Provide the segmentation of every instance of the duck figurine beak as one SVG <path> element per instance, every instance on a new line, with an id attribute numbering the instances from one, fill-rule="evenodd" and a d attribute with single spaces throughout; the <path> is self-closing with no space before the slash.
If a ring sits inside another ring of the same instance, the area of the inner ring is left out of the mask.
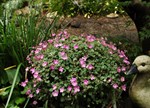
<path id="1" fill-rule="evenodd" d="M 129 75 L 133 74 L 138 73 L 137 65 L 135 64 L 133 64 L 130 69 L 126 74 Z"/>

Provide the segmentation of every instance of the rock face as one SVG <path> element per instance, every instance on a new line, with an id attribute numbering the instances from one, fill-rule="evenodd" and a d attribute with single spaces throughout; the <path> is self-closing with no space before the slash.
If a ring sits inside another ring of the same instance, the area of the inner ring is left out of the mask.
<path id="1" fill-rule="evenodd" d="M 138 37 L 138 33 L 136 27 L 134 23 L 131 19 L 130 17 L 126 16 L 120 16 L 115 18 L 101 17 L 97 16 L 93 16 L 90 18 L 85 18 L 84 16 L 80 16 L 80 15 L 73 18 L 65 18 L 61 19 L 59 23 L 61 24 L 61 28 L 65 28 L 70 34 L 73 34 L 78 35 L 84 33 L 94 34 L 102 36 L 112 36 L 110 37 L 122 36 L 127 38 L 135 42 L 137 42 L 139 41 Z"/>

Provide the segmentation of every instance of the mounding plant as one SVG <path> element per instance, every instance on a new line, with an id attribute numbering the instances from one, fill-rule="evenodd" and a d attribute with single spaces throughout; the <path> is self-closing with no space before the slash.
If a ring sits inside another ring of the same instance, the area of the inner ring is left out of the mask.
<path id="1" fill-rule="evenodd" d="M 94 107 L 92 108 L 98 107 L 102 108 L 111 107 L 116 108 L 119 100 L 121 96 L 122 91 L 126 91 L 126 81 L 125 74 L 128 67 L 130 63 L 124 51 L 117 48 L 114 43 L 108 42 L 107 38 L 97 38 L 92 35 L 88 34 L 82 34 L 81 36 L 71 35 L 66 32 L 67 31 L 63 31 L 56 34 L 52 34 L 52 38 L 46 41 L 39 43 L 39 45 L 33 47 L 33 49 L 26 59 L 29 61 L 29 65 L 25 70 L 27 74 L 27 77 L 25 77 L 25 81 L 21 82 L 21 84 L 24 88 L 23 93 L 27 95 L 31 102 L 33 107 L 38 106 L 43 106 L 57 108 L 77 108 L 77 107 L 81 108 Z"/>

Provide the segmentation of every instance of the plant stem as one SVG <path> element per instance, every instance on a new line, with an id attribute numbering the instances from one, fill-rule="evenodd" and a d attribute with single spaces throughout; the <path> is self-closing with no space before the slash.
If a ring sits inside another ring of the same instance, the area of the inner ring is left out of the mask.
<path id="1" fill-rule="evenodd" d="M 112 98 L 113 108 L 117 108 L 116 101 L 115 90 L 113 90 L 113 94 Z"/>
<path id="2" fill-rule="evenodd" d="M 27 105 L 30 99 L 31 98 L 28 98 L 23 108 L 26 108 Z"/>

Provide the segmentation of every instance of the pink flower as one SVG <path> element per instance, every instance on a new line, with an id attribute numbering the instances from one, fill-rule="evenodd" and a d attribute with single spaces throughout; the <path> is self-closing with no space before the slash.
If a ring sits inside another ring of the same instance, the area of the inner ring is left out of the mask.
<path id="1" fill-rule="evenodd" d="M 37 60 L 42 60 L 44 57 L 44 55 L 42 54 L 40 55 L 35 56 L 33 57 Z"/>
<path id="2" fill-rule="evenodd" d="M 53 60 L 53 62 L 56 66 L 59 62 L 58 60 Z"/>
<path id="3" fill-rule="evenodd" d="M 113 84 L 113 88 L 116 89 L 118 88 L 118 84 L 114 83 L 116 84 Z"/>
<path id="4" fill-rule="evenodd" d="M 93 48 L 93 45 L 89 44 L 88 47 L 88 48 L 92 49 L 90 48 Z"/>
<path id="5" fill-rule="evenodd" d="M 39 75 L 37 71 L 33 74 L 34 79 L 35 77 L 36 79 Z"/>
<path id="6" fill-rule="evenodd" d="M 39 94 L 40 90 L 38 87 L 36 90 L 36 94 Z"/>
<path id="7" fill-rule="evenodd" d="M 68 45 L 66 45 L 62 46 L 63 49 L 67 49 L 68 51 L 69 47 Z"/>
<path id="8" fill-rule="evenodd" d="M 86 38 L 88 42 L 92 42 L 96 40 L 96 38 L 94 36 L 90 35 L 91 36 L 87 36 Z"/>
<path id="9" fill-rule="evenodd" d="M 50 44 L 53 43 L 53 39 L 49 39 L 48 41 Z"/>
<path id="10" fill-rule="evenodd" d="M 53 66 L 52 64 L 50 67 L 51 70 L 54 70 L 55 68 L 54 64 Z"/>
<path id="11" fill-rule="evenodd" d="M 88 64 L 86 67 L 87 69 L 91 70 L 95 67 L 91 64 Z"/>
<path id="12" fill-rule="evenodd" d="M 59 92 L 56 90 L 52 92 L 52 95 L 55 97 L 57 97 Z"/>
<path id="13" fill-rule="evenodd" d="M 88 85 L 89 81 L 87 80 L 83 80 L 84 85 Z"/>
<path id="14" fill-rule="evenodd" d="M 77 86 L 79 84 L 75 81 L 73 82 L 72 83 L 73 86 Z"/>
<path id="15" fill-rule="evenodd" d="M 60 52 L 60 55 L 63 60 L 67 60 L 68 58 L 66 53 L 64 52 Z"/>
<path id="16" fill-rule="evenodd" d="M 118 50 L 117 49 L 113 43 L 110 43 L 108 47 L 114 50 Z"/>
<path id="17" fill-rule="evenodd" d="M 125 52 L 120 50 L 118 50 L 119 57 L 121 58 L 126 57 L 125 54 Z"/>
<path id="18" fill-rule="evenodd" d="M 68 35 L 67 31 L 62 32 L 65 34 L 63 35 Z"/>
<path id="19" fill-rule="evenodd" d="M 33 98 L 33 94 L 29 94 L 29 98 Z"/>
<path id="20" fill-rule="evenodd" d="M 26 86 L 26 82 L 21 82 L 21 86 L 24 87 Z"/>
<path id="21" fill-rule="evenodd" d="M 125 56 L 121 54 L 120 53 L 119 57 L 122 58 Z"/>
<path id="22" fill-rule="evenodd" d="M 77 94 L 75 93 L 80 92 L 80 88 L 81 87 L 78 86 L 74 87 L 74 94 Z"/>
<path id="23" fill-rule="evenodd" d="M 35 54 L 37 54 L 41 51 L 38 49 L 37 49 L 35 50 Z"/>
<path id="24" fill-rule="evenodd" d="M 79 62 L 80 62 L 81 67 L 84 67 L 82 68 L 86 67 L 86 62 L 85 61 L 87 60 L 87 56 L 83 56 L 85 57 L 80 58 Z"/>
<path id="25" fill-rule="evenodd" d="M 82 59 L 79 60 L 81 65 L 86 63 L 85 62 L 83 59 Z"/>
<path id="26" fill-rule="evenodd" d="M 33 87 L 36 87 L 38 85 L 35 83 L 34 82 Z"/>
<path id="27" fill-rule="evenodd" d="M 86 67 L 86 64 L 84 60 L 82 59 L 80 59 L 80 63 L 81 67 L 84 67 L 82 68 Z"/>
<path id="28" fill-rule="evenodd" d="M 30 70 L 32 74 L 36 71 L 35 68 L 31 68 Z"/>
<path id="29" fill-rule="evenodd" d="M 126 91 L 126 85 L 122 85 L 121 87 L 123 91 Z"/>
<path id="30" fill-rule="evenodd" d="M 54 91 L 55 89 L 56 91 L 57 86 L 55 85 L 52 86 Z"/>
<path id="31" fill-rule="evenodd" d="M 25 71 L 28 72 L 29 71 L 29 67 L 26 67 Z"/>
<path id="32" fill-rule="evenodd" d="M 80 61 L 79 59 L 81 65 L 85 63 L 85 60 L 81 58 L 80 57 Z"/>
<path id="33" fill-rule="evenodd" d="M 61 31 L 58 35 L 58 36 L 62 36 L 62 32 Z"/>
<path id="34" fill-rule="evenodd" d="M 39 46 L 42 46 L 43 43 L 41 43 L 43 42 L 39 43 Z"/>
<path id="35" fill-rule="evenodd" d="M 40 60 L 44 58 L 44 55 L 42 54 L 40 55 L 38 56 L 40 56 Z"/>
<path id="36" fill-rule="evenodd" d="M 54 44 L 54 47 L 58 48 L 58 47 L 62 46 L 62 43 L 58 43 L 60 44 Z"/>
<path id="37" fill-rule="evenodd" d="M 79 48 L 78 45 L 74 45 L 74 49 L 78 49 Z"/>
<path id="38" fill-rule="evenodd" d="M 64 88 L 62 88 L 64 87 L 60 88 L 60 93 L 63 93 L 64 92 Z"/>
<path id="39" fill-rule="evenodd" d="M 40 50 L 42 50 L 42 46 L 38 46 L 36 50 L 42 51 Z"/>
<path id="40" fill-rule="evenodd" d="M 28 79 L 26 79 L 25 82 L 28 83 Z"/>
<path id="41" fill-rule="evenodd" d="M 90 79 L 93 80 L 95 79 L 95 76 L 93 75 L 92 74 Z"/>
<path id="42" fill-rule="evenodd" d="M 110 47 L 114 50 L 116 50 L 118 49 L 114 46 Z"/>
<path id="43" fill-rule="evenodd" d="M 68 59 L 67 55 L 63 56 L 62 57 L 63 60 L 67 60 Z"/>
<path id="44" fill-rule="evenodd" d="M 39 75 L 37 78 L 37 81 L 42 81 L 41 77 Z"/>
<path id="45" fill-rule="evenodd" d="M 65 38 L 61 38 L 62 41 L 65 41 Z"/>
<path id="46" fill-rule="evenodd" d="M 35 105 L 37 104 L 37 101 L 33 101 L 32 104 Z"/>
<path id="47" fill-rule="evenodd" d="M 31 91 L 29 88 L 26 92 L 26 95 L 28 95 L 32 92 Z"/>
<path id="48" fill-rule="evenodd" d="M 121 70 L 124 72 L 126 71 L 126 67 L 123 66 Z"/>
<path id="49" fill-rule="evenodd" d="M 59 67 L 59 71 L 62 72 L 63 72 L 64 68 L 63 67 Z"/>
<path id="50" fill-rule="evenodd" d="M 81 64 L 82 69 L 83 68 L 87 67 L 86 66 L 85 62 L 84 64 Z"/>
<path id="51" fill-rule="evenodd" d="M 125 80 L 125 77 L 121 77 L 120 80 L 122 82 L 126 81 Z"/>
<path id="52" fill-rule="evenodd" d="M 72 89 L 72 87 L 70 86 L 68 86 L 67 90 L 70 92 Z"/>
<path id="53" fill-rule="evenodd" d="M 29 54 L 26 58 L 27 61 L 30 62 L 31 62 L 31 60 Z"/>
<path id="54" fill-rule="evenodd" d="M 77 86 L 77 79 L 73 77 L 70 81 L 73 86 Z"/>
<path id="55" fill-rule="evenodd" d="M 125 59 L 122 61 L 128 65 L 131 63 L 126 59 Z"/>
<path id="56" fill-rule="evenodd" d="M 47 66 L 48 62 L 46 62 L 46 61 L 42 63 L 43 68 L 44 67 Z"/>
<path id="57" fill-rule="evenodd" d="M 55 34 L 54 32 L 52 35 L 53 37 L 57 35 Z"/>
<path id="58" fill-rule="evenodd" d="M 119 73 L 121 72 L 121 68 L 119 66 L 117 69 L 118 74 Z"/>
<path id="59" fill-rule="evenodd" d="M 45 49 L 46 49 L 48 45 L 46 41 L 45 43 L 42 44 L 42 48 Z"/>
<path id="60" fill-rule="evenodd" d="M 108 81 L 109 84 L 112 80 L 112 78 L 109 78 Z"/>
<path id="61" fill-rule="evenodd" d="M 87 56 L 83 56 L 82 59 L 82 60 L 86 61 L 87 60 Z"/>
<path id="62" fill-rule="evenodd" d="M 72 77 L 70 81 L 71 83 L 77 81 L 77 79 L 73 77 L 73 79 Z"/>
<path id="63" fill-rule="evenodd" d="M 103 46 L 107 46 L 108 45 L 105 40 L 102 40 L 101 43 Z"/>
<path id="64" fill-rule="evenodd" d="M 60 52 L 61 57 L 62 56 L 65 56 L 67 54 L 64 52 Z"/>

